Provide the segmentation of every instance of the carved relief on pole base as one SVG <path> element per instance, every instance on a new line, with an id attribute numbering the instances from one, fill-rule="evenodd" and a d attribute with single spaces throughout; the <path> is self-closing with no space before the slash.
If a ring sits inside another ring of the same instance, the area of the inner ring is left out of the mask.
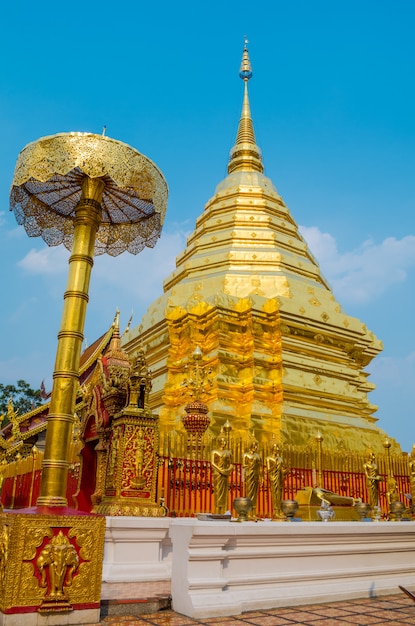
<path id="1" fill-rule="evenodd" d="M 105 531 L 105 518 L 91 515 L 39 514 L 31 511 L 23 513 L 1 513 L 0 518 L 0 612 L 4 614 L 41 612 L 46 613 L 66 612 L 82 608 L 82 610 L 99 608 Z"/>

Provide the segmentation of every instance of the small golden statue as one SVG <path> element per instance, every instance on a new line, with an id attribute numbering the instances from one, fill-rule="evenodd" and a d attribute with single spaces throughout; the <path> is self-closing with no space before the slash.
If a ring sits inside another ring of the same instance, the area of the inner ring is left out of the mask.
<path id="1" fill-rule="evenodd" d="M 232 455 L 230 450 L 226 449 L 227 441 L 226 437 L 222 430 L 217 440 L 218 448 L 212 451 L 211 462 L 213 470 L 214 493 L 215 505 L 215 513 L 221 515 L 225 514 L 228 509 L 228 501 L 229 477 L 234 468 L 232 461 Z"/>
<path id="2" fill-rule="evenodd" d="M 375 454 L 370 450 L 368 459 L 364 465 L 364 470 L 366 475 L 369 500 L 369 503 L 373 511 L 374 509 L 379 507 L 379 482 L 384 479 L 378 474 L 378 468 L 375 459 Z"/>
<path id="3" fill-rule="evenodd" d="M 243 467 L 245 486 L 245 496 L 251 500 L 252 506 L 249 516 L 256 519 L 256 510 L 257 506 L 259 485 L 262 467 L 261 458 L 258 452 L 258 441 L 254 438 L 250 442 L 249 450 L 244 454 L 242 467 Z"/>
<path id="4" fill-rule="evenodd" d="M 396 480 L 392 473 L 387 478 L 387 490 L 386 494 L 387 500 L 389 506 L 393 503 L 399 501 L 398 489 L 398 485 Z"/>
<path id="5" fill-rule="evenodd" d="M 273 519 L 285 519 L 286 517 L 281 508 L 281 504 L 283 499 L 283 489 L 285 476 L 290 470 L 285 467 L 283 459 L 281 456 L 280 445 L 274 442 L 271 453 L 266 459 L 266 469 L 269 477 L 271 496 L 273 515 Z"/>

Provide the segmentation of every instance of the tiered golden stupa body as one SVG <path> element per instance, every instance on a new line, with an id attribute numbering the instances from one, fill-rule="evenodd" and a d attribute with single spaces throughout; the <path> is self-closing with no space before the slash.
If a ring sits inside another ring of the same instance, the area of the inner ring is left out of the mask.
<path id="1" fill-rule="evenodd" d="M 270 440 L 273 435 L 282 442 L 303 445 L 319 432 L 323 433 L 325 446 L 359 451 L 372 450 L 382 452 L 385 433 L 376 426 L 375 407 L 369 401 L 368 394 L 374 387 L 364 369 L 382 349 L 382 344 L 360 320 L 345 313 L 330 289 L 287 207 L 269 178 L 264 175 L 261 152 L 256 143 L 248 96 L 248 82 L 252 75 L 248 52 L 245 44 L 240 73 L 244 83 L 243 107 L 235 144 L 231 151 L 227 177 L 221 182 L 196 223 L 196 228 L 187 241 L 187 248 L 176 258 L 176 268 L 164 282 L 164 294 L 149 307 L 140 325 L 126 335 L 124 348 L 131 355 L 143 346 L 152 375 L 153 390 L 150 402 L 152 409 L 159 412 L 161 431 L 182 430 L 181 419 L 189 397 L 186 385 L 186 366 L 196 345 L 201 347 L 204 363 L 214 374 L 212 387 L 206 387 L 204 399 L 211 415 L 210 433 L 215 437 L 227 419 L 232 424 L 232 434 L 244 436 L 253 431 L 260 441 Z"/>

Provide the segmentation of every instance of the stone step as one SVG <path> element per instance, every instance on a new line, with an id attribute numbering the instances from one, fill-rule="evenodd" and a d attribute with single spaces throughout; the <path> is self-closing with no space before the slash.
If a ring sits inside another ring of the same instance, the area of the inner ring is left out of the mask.
<path id="1" fill-rule="evenodd" d="M 100 619 L 104 621 L 106 617 L 121 616 L 119 617 L 130 616 L 139 616 L 145 614 L 152 614 L 162 610 L 169 609 L 171 608 L 171 596 L 157 597 L 138 599 L 121 599 L 101 600 L 101 604 Z"/>
<path id="2" fill-rule="evenodd" d="M 119 616 L 137 616 L 148 613 L 156 613 L 161 610 L 171 609 L 170 581 L 155 581 L 153 582 L 117 583 L 103 583 L 101 593 L 101 620 L 105 620 L 106 617 Z"/>

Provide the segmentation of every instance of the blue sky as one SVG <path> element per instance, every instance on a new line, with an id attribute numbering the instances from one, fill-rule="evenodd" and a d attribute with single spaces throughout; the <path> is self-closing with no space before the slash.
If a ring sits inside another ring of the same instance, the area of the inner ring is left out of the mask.
<path id="1" fill-rule="evenodd" d="M 415 336 L 413 313 L 415 287 L 415 104 L 413 31 L 415 19 L 415 4 L 410 0 L 319 1 L 195 3 L 86 2 L 82 5 L 16 2 L 2 8 L 3 26 L 0 42 L 0 159 L 0 255 L 2 281 L 0 383 L 9 384 L 23 378 L 36 388 L 43 379 L 50 388 L 67 271 L 67 252 L 62 248 L 47 248 L 41 239 L 29 239 L 9 211 L 9 191 L 17 155 L 26 144 L 48 134 L 70 131 L 101 132 L 105 124 L 109 136 L 128 143 L 155 161 L 165 175 L 171 191 L 162 237 L 154 250 L 147 250 L 137 256 L 98 257 L 93 271 L 85 334 L 89 344 L 109 327 L 118 306 L 124 325 L 134 309 L 134 324 L 138 324 L 148 304 L 162 292 L 162 279 L 167 276 L 204 206 L 225 174 L 229 150 L 234 142 L 242 101 L 242 82 L 237 78 L 245 33 L 255 76 L 250 83 L 250 101 L 257 139 L 263 153 L 265 169 L 289 207 L 345 311 L 361 319 L 384 343 L 384 352 L 367 368 L 377 389 L 370 397 L 378 407 L 379 424 L 408 451 L 415 441 Z"/>

